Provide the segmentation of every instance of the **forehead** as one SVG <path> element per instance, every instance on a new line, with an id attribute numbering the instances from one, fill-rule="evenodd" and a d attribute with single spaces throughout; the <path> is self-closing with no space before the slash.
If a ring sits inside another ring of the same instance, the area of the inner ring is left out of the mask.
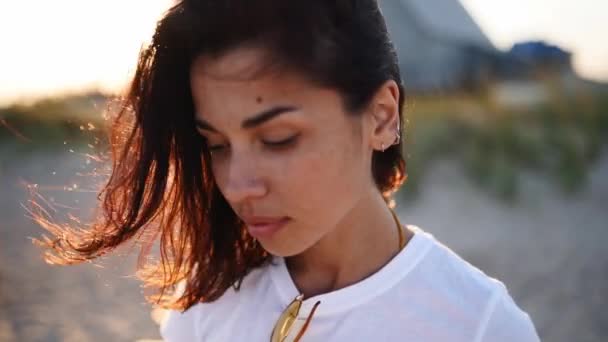
<path id="1" fill-rule="evenodd" d="M 194 92 L 228 88 L 244 88 L 251 87 L 263 90 L 265 88 L 288 89 L 308 87 L 313 87 L 312 83 L 307 80 L 299 73 L 283 67 L 274 61 L 270 53 L 265 49 L 257 47 L 251 47 L 246 45 L 229 50 L 219 56 L 201 55 L 194 59 L 190 71 L 190 81 Z M 272 84 L 280 84 L 273 88 Z"/>
<path id="2" fill-rule="evenodd" d="M 193 62 L 191 68 L 191 76 L 204 76 L 212 79 L 239 80 L 255 79 L 256 73 L 260 71 L 260 68 L 269 57 L 269 53 L 265 50 L 261 48 L 244 45 L 228 50 L 221 54 L 217 55 L 203 54 L 196 57 Z"/>
<path id="3" fill-rule="evenodd" d="M 239 47 L 217 57 L 206 55 L 200 55 L 193 62 L 190 72 L 190 79 L 194 102 L 199 117 L 212 117 L 220 113 L 238 113 L 242 115 L 250 115 L 255 112 L 266 109 L 272 105 L 286 105 L 310 108 L 314 106 L 324 106 L 328 108 L 335 105 L 337 95 L 335 91 L 315 85 L 300 74 L 283 68 L 266 67 L 269 56 L 263 49 L 251 47 Z"/>
<path id="4" fill-rule="evenodd" d="M 239 47 L 231 50 L 217 57 L 206 55 L 199 56 L 194 60 L 190 72 L 190 81 L 194 97 L 209 100 L 206 95 L 227 95 L 222 92 L 238 92 L 240 97 L 250 95 L 282 96 L 290 92 L 302 91 L 306 88 L 311 88 L 312 84 L 294 72 L 274 67 L 269 63 L 269 54 L 261 48 L 249 47 Z"/>

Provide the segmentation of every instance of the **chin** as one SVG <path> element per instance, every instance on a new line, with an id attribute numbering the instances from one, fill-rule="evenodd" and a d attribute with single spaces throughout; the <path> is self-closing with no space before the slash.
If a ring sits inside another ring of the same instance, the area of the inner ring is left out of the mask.
<path id="1" fill-rule="evenodd" d="M 274 256 L 281 257 L 285 257 L 283 258 L 294 256 L 299 254 L 301 253 L 306 249 L 302 250 L 301 248 L 294 249 L 287 246 L 274 245 L 274 244 L 270 245 L 258 240 L 258 241 L 261 245 L 266 251 Z"/>
<path id="2" fill-rule="evenodd" d="M 264 249 L 269 253 L 274 256 L 279 257 L 288 257 L 299 254 L 299 253 L 291 251 L 285 249 L 277 248 L 268 248 L 264 246 Z"/>

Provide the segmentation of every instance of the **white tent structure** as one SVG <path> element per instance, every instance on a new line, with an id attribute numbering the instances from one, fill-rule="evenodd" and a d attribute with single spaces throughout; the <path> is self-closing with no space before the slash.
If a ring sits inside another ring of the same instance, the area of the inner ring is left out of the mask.
<path id="1" fill-rule="evenodd" d="M 475 82 L 484 77 L 500 54 L 463 6 L 458 0 L 379 0 L 381 10 L 386 19 L 388 28 L 397 51 L 404 81 L 406 88 L 417 90 L 435 90 L 456 87 L 468 82 Z"/>

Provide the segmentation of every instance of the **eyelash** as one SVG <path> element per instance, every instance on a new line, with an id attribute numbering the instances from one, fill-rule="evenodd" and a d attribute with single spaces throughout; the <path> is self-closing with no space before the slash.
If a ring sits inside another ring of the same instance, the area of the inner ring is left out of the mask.
<path id="1" fill-rule="evenodd" d="M 279 141 L 261 141 L 265 144 L 264 145 L 272 149 L 276 149 L 279 150 L 288 147 L 294 143 L 298 137 L 299 135 L 300 134 L 296 134 L 286 139 Z M 208 146 L 209 151 L 212 152 L 216 152 L 220 151 L 225 148 L 224 147 L 223 145 L 215 145 L 211 146 Z"/>

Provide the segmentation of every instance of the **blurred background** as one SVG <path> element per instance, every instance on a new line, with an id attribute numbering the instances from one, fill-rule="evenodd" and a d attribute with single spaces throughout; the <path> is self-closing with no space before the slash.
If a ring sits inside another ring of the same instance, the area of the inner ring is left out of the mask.
<path id="1" fill-rule="evenodd" d="M 520 307 L 529 313 L 543 341 L 606 341 L 608 337 L 608 247 L 608 100 L 608 20 L 608 2 L 600 0 L 495 0 L 381 0 L 381 6 L 399 55 L 408 97 L 406 101 L 405 151 L 410 179 L 397 196 L 397 209 L 402 222 L 420 226 L 484 272 L 503 281 Z M 55 220 L 86 223 L 96 204 L 96 194 L 108 170 L 103 158 L 106 148 L 104 112 L 112 108 L 111 97 L 121 93 L 133 73 L 139 49 L 151 36 L 157 18 L 171 5 L 171 0 L 41 1 L 41 0 L 0 1 L 0 254 L 0 341 L 131 341 L 161 338 L 135 276 L 136 256 L 128 246 L 94 264 L 87 264 L 64 268 L 45 265 L 38 250 L 31 242 L 31 237 L 40 237 L 44 230 L 32 222 L 28 211 L 36 200 Z"/>

